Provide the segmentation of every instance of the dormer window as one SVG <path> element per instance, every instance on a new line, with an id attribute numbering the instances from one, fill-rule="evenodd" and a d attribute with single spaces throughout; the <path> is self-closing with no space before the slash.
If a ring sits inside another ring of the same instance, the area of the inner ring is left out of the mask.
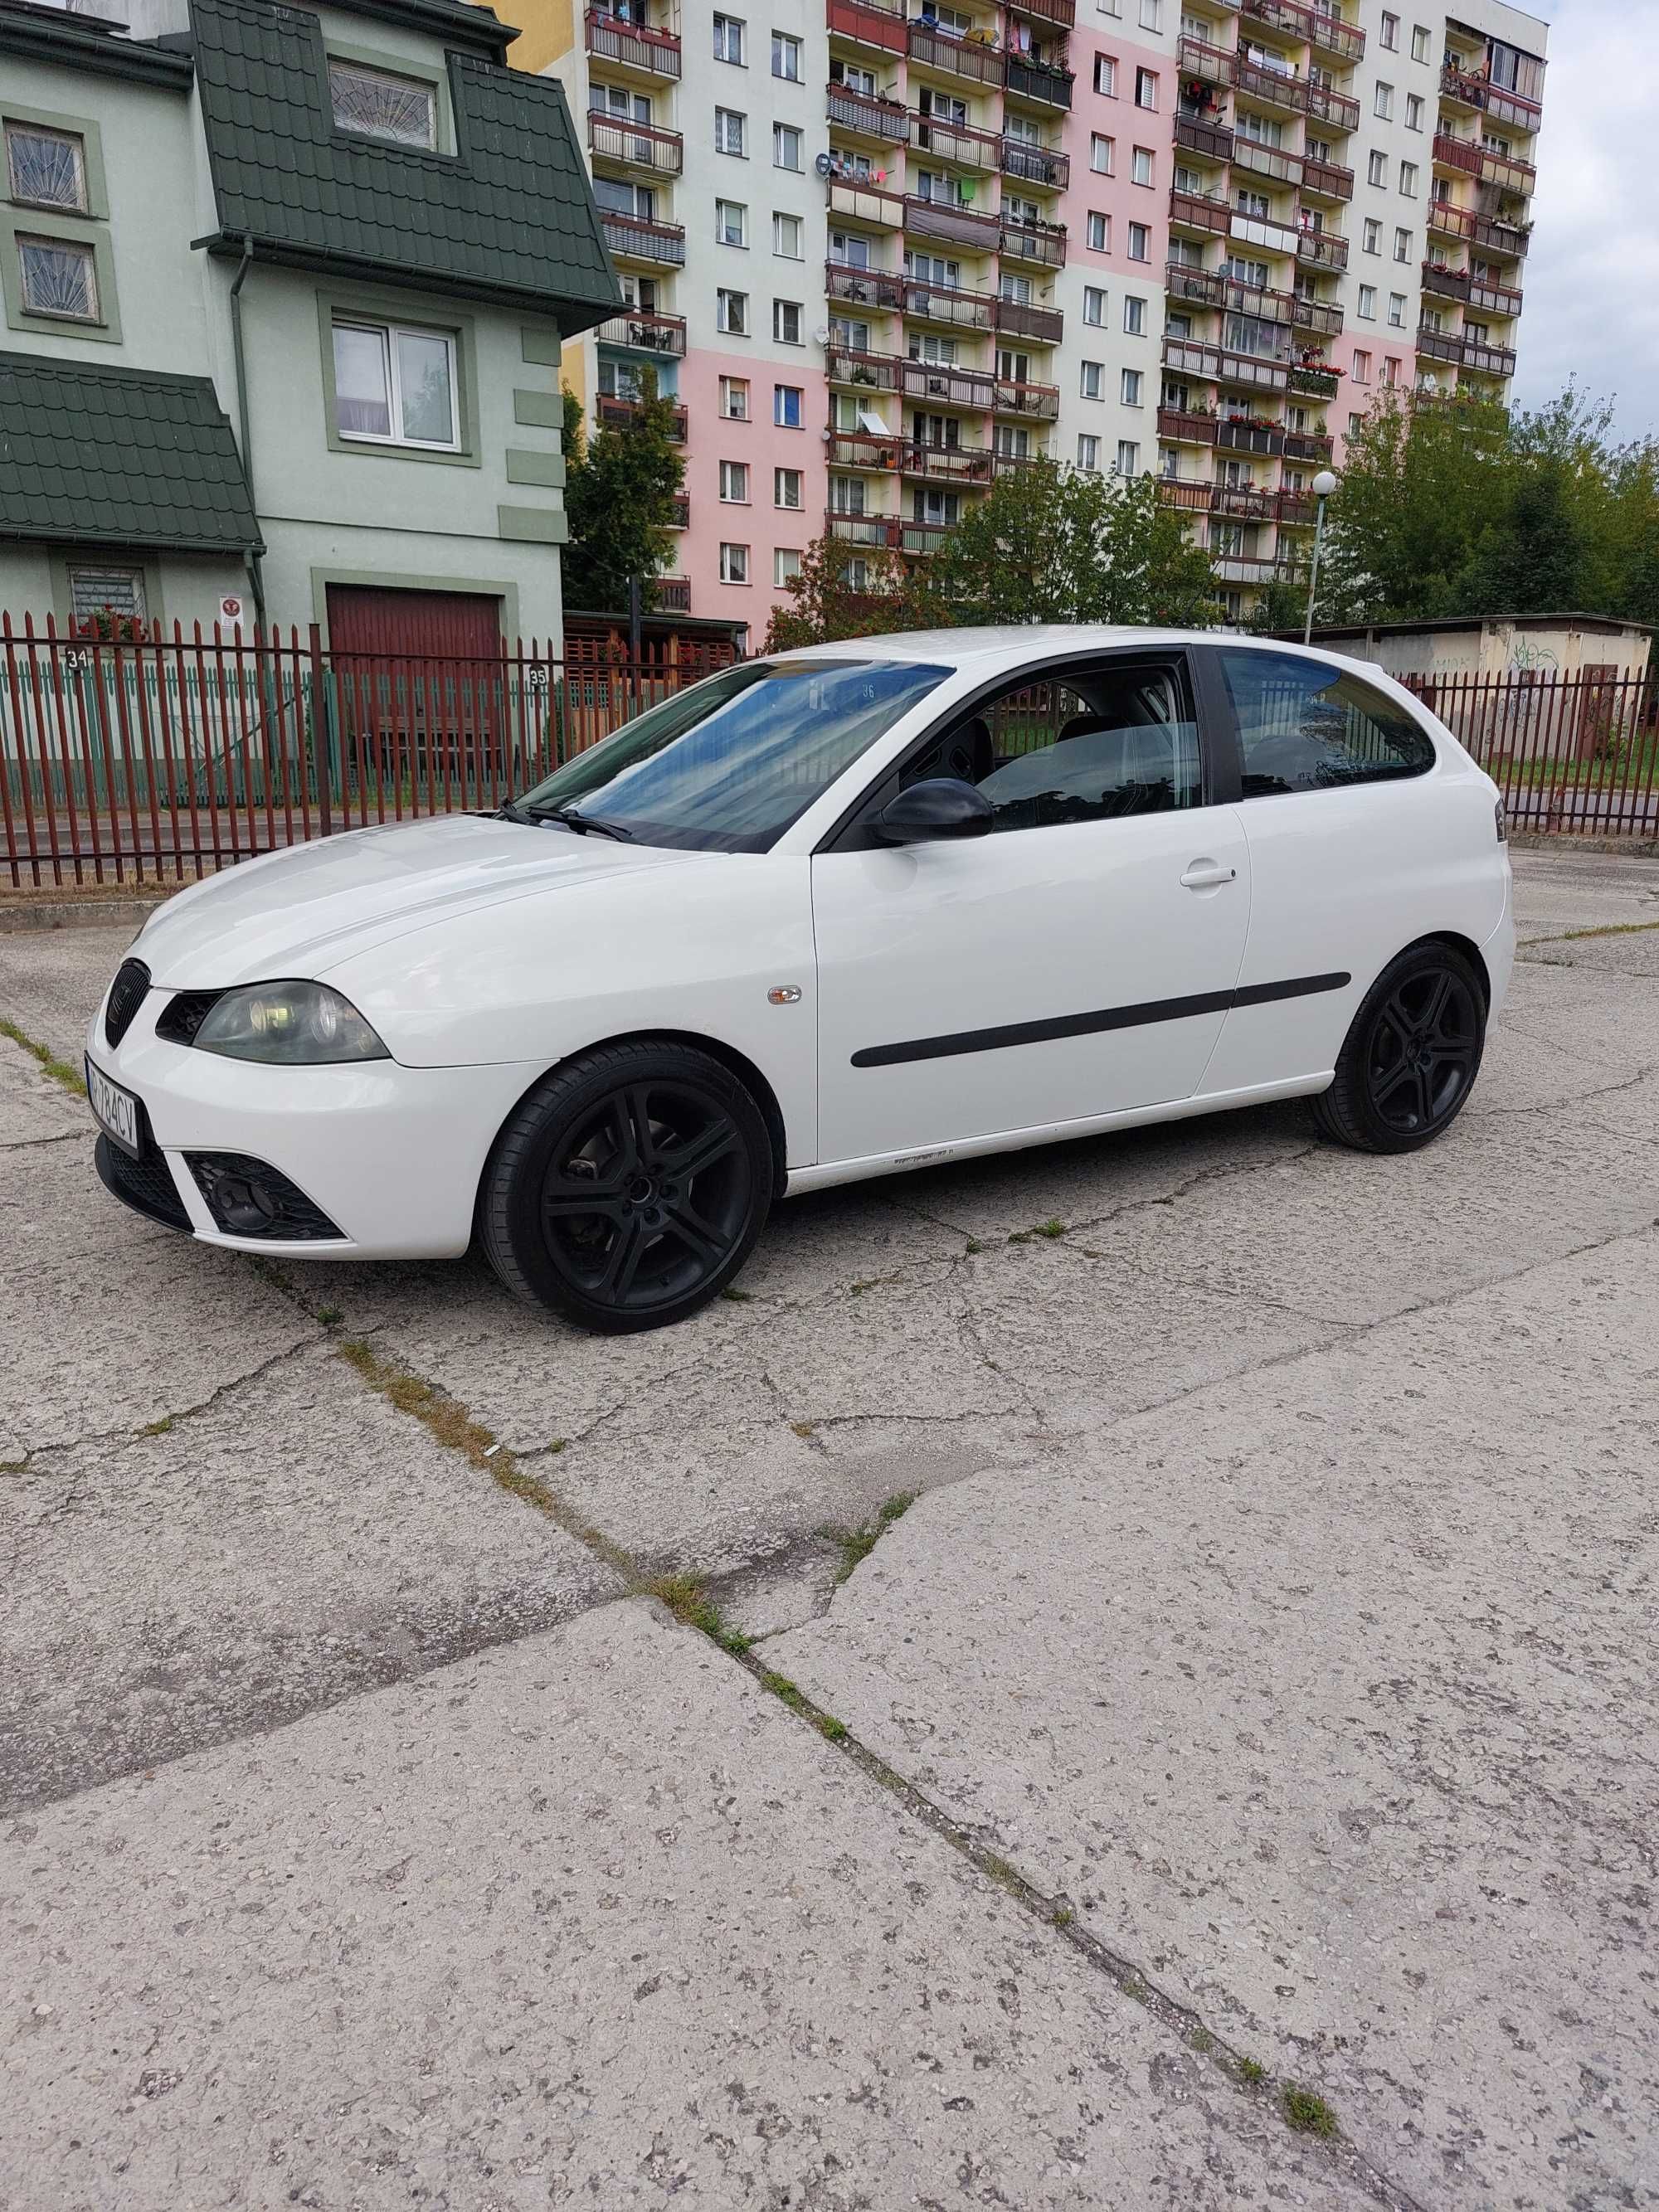
<path id="1" fill-rule="evenodd" d="M 328 68 L 333 120 L 337 129 L 420 150 L 437 150 L 437 107 L 434 88 L 428 82 L 340 59 L 331 59 Z"/>
<path id="2" fill-rule="evenodd" d="M 9 194 L 15 202 L 69 213 L 85 213 L 88 210 L 82 141 L 78 136 L 30 125 L 7 122 L 4 133 Z"/>

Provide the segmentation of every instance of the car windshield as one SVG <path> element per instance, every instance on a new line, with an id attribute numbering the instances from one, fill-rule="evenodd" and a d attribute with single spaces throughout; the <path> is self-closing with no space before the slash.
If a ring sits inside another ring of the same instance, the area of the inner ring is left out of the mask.
<path id="1" fill-rule="evenodd" d="M 903 661 L 779 658 L 740 664 L 668 698 L 572 760 L 517 802 L 516 813 L 547 817 L 566 809 L 643 843 L 734 852 L 763 851 L 873 743 L 951 672 L 945 666 Z"/>

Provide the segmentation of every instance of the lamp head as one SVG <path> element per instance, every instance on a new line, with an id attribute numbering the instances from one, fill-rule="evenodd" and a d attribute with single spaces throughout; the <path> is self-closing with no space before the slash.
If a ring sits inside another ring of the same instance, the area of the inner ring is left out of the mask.
<path id="1" fill-rule="evenodd" d="M 1322 500 L 1328 498 L 1336 489 L 1338 479 L 1334 472 L 1328 469 L 1323 469 L 1315 475 L 1310 487 L 1316 496 Z"/>

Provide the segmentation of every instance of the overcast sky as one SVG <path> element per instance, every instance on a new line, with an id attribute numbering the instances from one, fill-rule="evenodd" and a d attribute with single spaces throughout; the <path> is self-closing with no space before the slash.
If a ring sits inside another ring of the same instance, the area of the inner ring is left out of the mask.
<path id="1" fill-rule="evenodd" d="M 1522 271 L 1525 296 L 1515 397 L 1523 405 L 1537 405 L 1557 394 L 1571 374 L 1595 394 L 1617 397 L 1617 429 L 1625 437 L 1659 434 L 1659 0 L 1520 0 L 1551 23 L 1533 243 Z"/>

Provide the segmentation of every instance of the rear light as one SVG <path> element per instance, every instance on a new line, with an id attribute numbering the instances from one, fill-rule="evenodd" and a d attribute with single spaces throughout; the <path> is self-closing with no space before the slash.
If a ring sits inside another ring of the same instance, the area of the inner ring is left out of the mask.
<path id="1" fill-rule="evenodd" d="M 1495 804 L 1495 824 L 1498 842 L 1501 844 L 1507 842 L 1507 828 L 1503 801 L 1500 798 Z"/>

